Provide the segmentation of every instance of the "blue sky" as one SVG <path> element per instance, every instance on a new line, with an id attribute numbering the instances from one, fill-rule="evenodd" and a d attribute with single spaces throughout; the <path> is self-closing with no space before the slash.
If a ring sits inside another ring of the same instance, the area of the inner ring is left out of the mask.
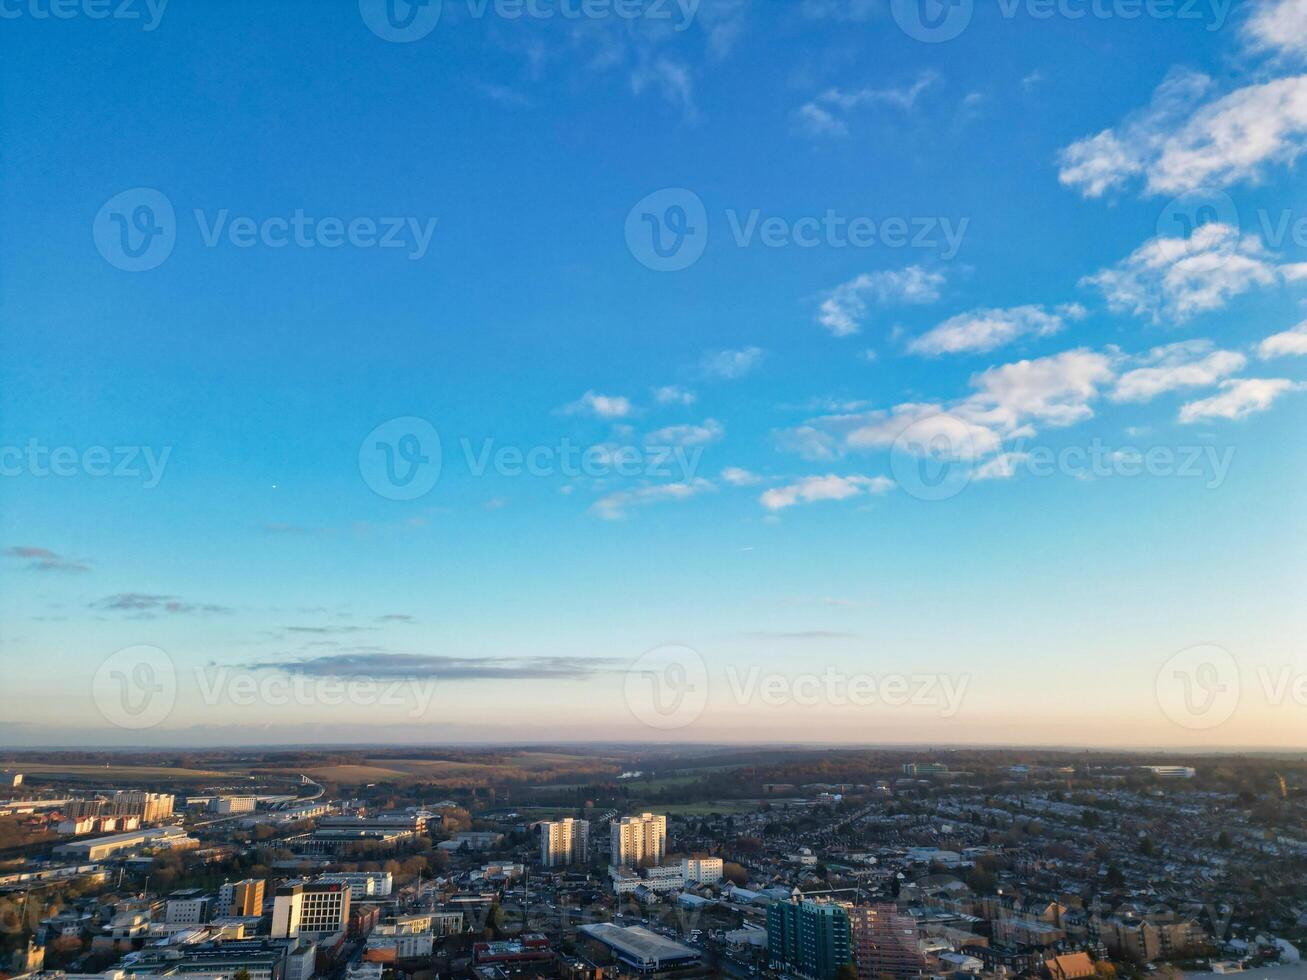
<path id="1" fill-rule="evenodd" d="M 387 41 L 379 4 L 134 3 L 103 19 L 88 0 L 53 18 L 42 0 L 11 0 L 0 28 L 3 144 L 0 328 L 0 522 L 4 742 L 153 744 L 257 741 L 619 738 L 1169 745 L 1301 745 L 1303 705 L 1267 679 L 1302 676 L 1302 433 L 1307 390 L 1307 200 L 1299 158 L 1307 142 L 1307 3 L 1170 5 L 961 3 L 925 34 L 909 0 L 746 2 L 591 7 L 543 2 L 516 18 L 511 4 L 445 0 L 428 34 Z M 690 721 L 652 727 L 631 686 L 633 662 L 678 643 L 704 675 Z M 930 678 L 966 692 L 954 707 L 792 696 L 801 675 Z M 1227 717 L 1177 718 L 1165 687 L 1173 658 L 1207 643 L 1240 696 Z M 146 727 L 114 720 L 111 657 L 144 645 L 162 652 L 168 710 Z M 268 678 L 413 681 L 397 706 L 357 696 L 278 701 Z M 137 272 L 118 232 L 138 234 L 145 204 L 165 233 Z M 792 692 L 773 704 L 739 690 L 751 668 Z M 381 443 L 390 443 L 399 472 L 424 455 L 417 485 L 388 477 Z M 265 688 L 248 704 L 223 685 L 238 674 Z M 517 474 L 513 454 L 535 450 L 536 472 Z M 583 472 L 563 471 L 571 448 L 589 453 Z M 650 235 L 669 248 L 688 230 L 665 270 Z"/>

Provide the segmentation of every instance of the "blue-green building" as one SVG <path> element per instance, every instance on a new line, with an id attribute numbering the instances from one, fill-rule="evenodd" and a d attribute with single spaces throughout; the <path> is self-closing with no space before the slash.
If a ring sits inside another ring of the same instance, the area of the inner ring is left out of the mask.
<path id="1" fill-rule="evenodd" d="M 836 903 L 803 900 L 775 903 L 768 908 L 768 934 L 769 958 L 773 967 L 818 980 L 834 980 L 839 967 L 852 961 L 849 917 L 844 907 Z"/>

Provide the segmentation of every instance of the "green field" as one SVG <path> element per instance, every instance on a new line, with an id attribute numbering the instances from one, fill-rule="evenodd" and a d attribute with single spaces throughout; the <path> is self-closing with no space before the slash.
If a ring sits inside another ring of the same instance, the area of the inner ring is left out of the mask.
<path id="1" fill-rule="evenodd" d="M 242 778 L 241 774 L 229 771 L 192 769 L 158 766 L 138 765 L 75 765 L 16 762 L 3 763 L 5 768 L 13 768 L 23 772 L 27 781 L 49 780 L 91 782 L 106 782 L 142 780 L 171 781 L 207 781 L 237 779 Z"/>
<path id="2" fill-rule="evenodd" d="M 759 805 L 758 801 L 732 800 L 700 803 L 656 805 L 658 812 L 671 816 L 708 816 L 713 814 L 732 815 L 757 812 Z"/>

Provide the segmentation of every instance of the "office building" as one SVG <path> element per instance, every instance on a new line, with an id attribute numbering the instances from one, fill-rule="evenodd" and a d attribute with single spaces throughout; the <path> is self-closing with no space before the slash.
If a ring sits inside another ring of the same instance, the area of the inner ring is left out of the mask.
<path id="1" fill-rule="evenodd" d="M 775 903 L 768 907 L 767 922 L 769 958 L 773 968 L 790 971 L 811 980 L 833 980 L 841 966 L 852 962 L 849 914 L 845 906 L 837 903 L 802 900 Z"/>
<path id="2" fill-rule="evenodd" d="M 881 977 L 910 978 L 926 975 L 927 962 L 918 945 L 917 921 L 909 915 L 900 914 L 893 903 L 885 903 L 869 906 L 850 907 L 847 911 L 850 923 L 852 954 L 860 980 L 877 980 Z"/>
<path id="3" fill-rule="evenodd" d="M 931 763 L 911 763 L 903 765 L 902 769 L 904 774 L 910 776 L 946 776 L 950 774 L 947 764 L 933 762 Z"/>
<path id="4" fill-rule="evenodd" d="M 666 854 L 666 817 L 649 813 L 625 817 L 611 825 L 611 864 L 615 866 L 648 866 L 661 864 Z"/>
<path id="5" fill-rule="evenodd" d="M 546 868 L 585 863 L 588 857 L 589 847 L 589 821 L 571 818 L 555 821 L 544 821 L 539 824 L 540 842 L 540 861 Z"/>
<path id="6" fill-rule="evenodd" d="M 333 872 L 317 877 L 316 883 L 328 883 L 349 884 L 352 901 L 366 897 L 387 897 L 391 895 L 393 887 L 393 876 L 391 872 Z"/>
<path id="7" fill-rule="evenodd" d="M 279 887 L 275 893 L 270 935 L 274 938 L 298 938 L 319 939 L 329 937 L 346 931 L 350 908 L 350 888 L 348 884 L 299 882 Z"/>
<path id="8" fill-rule="evenodd" d="M 219 887 L 217 904 L 218 914 L 222 916 L 239 916 L 244 917 L 261 915 L 265 892 L 265 880 L 251 878 L 236 882 L 226 882 Z"/>
<path id="9" fill-rule="evenodd" d="M 203 894 L 200 889 L 186 889 L 173 892 L 166 900 L 164 922 L 171 925 L 197 925 L 208 921 L 211 900 L 211 896 Z"/>

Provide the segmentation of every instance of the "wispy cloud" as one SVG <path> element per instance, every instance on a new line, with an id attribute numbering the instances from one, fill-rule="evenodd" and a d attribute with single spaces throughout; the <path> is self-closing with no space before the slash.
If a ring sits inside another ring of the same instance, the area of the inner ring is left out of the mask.
<path id="1" fill-rule="evenodd" d="M 938 73 L 928 70 L 920 74 L 915 81 L 902 86 L 878 88 L 868 87 L 853 89 L 829 88 L 798 108 L 793 117 L 797 128 L 808 135 L 841 137 L 849 134 L 848 115 L 856 110 L 871 106 L 886 106 L 905 111 L 913 109 L 922 95 L 942 81 Z"/>
<path id="2" fill-rule="evenodd" d="M 843 631 L 817 630 L 804 630 L 800 631 L 750 631 L 742 634 L 745 638 L 760 640 L 826 640 L 854 638 L 859 634 Z"/>
<path id="3" fill-rule="evenodd" d="M 1223 382 L 1220 394 L 1187 403 L 1180 409 L 1179 420 L 1183 423 L 1192 423 L 1211 420 L 1239 420 L 1268 410 L 1279 397 L 1291 391 L 1300 390 L 1303 386 L 1286 379 L 1239 379 Z"/>
<path id="4" fill-rule="evenodd" d="M 8 557 L 26 562 L 25 568 L 30 571 L 76 573 L 90 571 L 90 565 L 74 560 L 45 548 L 30 546 L 12 546 L 4 549 L 3 554 Z"/>
<path id="5" fill-rule="evenodd" d="M 1122 125 L 1075 142 L 1061 152 L 1059 179 L 1088 197 L 1098 197 L 1142 178 L 1146 194 L 1174 194 L 1223 188 L 1237 183 L 1258 181 L 1271 165 L 1292 165 L 1307 146 L 1307 75 L 1281 78 L 1241 88 L 1207 102 L 1215 84 L 1209 76 L 1189 70 L 1176 70 L 1158 87 L 1149 106 L 1127 118 Z M 1255 17 L 1253 23 L 1272 26 L 1295 11 L 1279 8 L 1264 20 Z M 1293 34 L 1302 34 L 1300 21 Z"/>
<path id="6" fill-rule="evenodd" d="M 1136 360 L 1140 365 L 1119 376 L 1111 393 L 1111 400 L 1118 402 L 1145 402 L 1163 393 L 1181 388 L 1210 386 L 1243 369 L 1248 360 L 1242 353 L 1216 349 L 1208 340 L 1193 340 L 1157 347 Z"/>
<path id="7" fill-rule="evenodd" d="M 1259 356 L 1265 359 L 1282 356 L 1307 355 L 1307 320 L 1293 328 L 1270 336 L 1261 341 L 1258 347 Z"/>
<path id="8" fill-rule="evenodd" d="M 1307 59 L 1307 0 L 1260 0 L 1253 7 L 1243 27 L 1243 34 L 1246 45 L 1254 52 L 1285 58 Z"/>
<path id="9" fill-rule="evenodd" d="M 979 309 L 951 317 L 912 341 L 908 348 L 914 353 L 928 355 L 987 352 L 1025 336 L 1046 337 L 1062 331 L 1068 320 L 1080 319 L 1087 315 L 1083 307 L 1072 304 L 1050 310 L 1036 304 L 1002 309 Z"/>
<path id="10" fill-rule="evenodd" d="M 276 670 L 309 676 L 343 678 L 464 680 L 580 680 L 621 669 L 624 665 L 616 659 L 569 657 L 461 657 L 395 653 L 359 652 L 324 656 L 300 660 L 288 659 L 258 662 L 247 665 L 251 670 Z"/>
<path id="11" fill-rule="evenodd" d="M 1221 223 L 1208 223 L 1198 228 L 1187 238 L 1159 236 L 1148 241 L 1119 263 L 1082 279 L 1080 285 L 1100 290 L 1113 312 L 1126 312 L 1158 322 L 1182 323 L 1196 315 L 1224 308 L 1231 299 L 1256 287 L 1265 287 L 1296 278 L 1296 267 L 1279 265 L 1255 236 L 1242 234 L 1237 228 Z"/>
<path id="12" fill-rule="evenodd" d="M 729 380 L 739 379 L 751 373 L 760 366 L 766 355 L 764 350 L 754 345 L 740 349 L 731 349 L 709 352 L 704 355 L 699 364 L 700 371 L 704 376 Z"/>
<path id="13" fill-rule="evenodd" d="M 627 516 L 630 510 L 668 501 L 683 501 L 714 490 L 715 486 L 711 482 L 701 478 L 687 481 L 649 486 L 636 489 L 619 491 L 600 498 L 590 508 L 591 513 L 606 520 L 619 520 Z"/>
<path id="14" fill-rule="evenodd" d="M 719 440 L 725 435 L 725 427 L 715 419 L 708 419 L 700 424 L 691 424 L 670 426 L 659 429 L 646 435 L 644 439 L 645 445 L 653 447 L 690 446 L 703 446 Z"/>
<path id="15" fill-rule="evenodd" d="M 653 389 L 653 395 L 656 402 L 661 405 L 670 405 L 691 406 L 696 400 L 696 395 L 682 387 L 675 385 L 667 385 Z"/>
<path id="16" fill-rule="evenodd" d="M 880 304 L 927 304 L 938 300 L 945 280 L 944 274 L 913 265 L 900 270 L 887 270 L 862 274 L 832 290 L 821 302 L 817 317 L 819 324 L 838 337 L 849 336 L 861 332 L 864 319 L 872 302 Z"/>
<path id="17" fill-rule="evenodd" d="M 798 505 L 829 501 L 839 501 L 870 494 L 880 494 L 894 487 L 894 481 L 884 477 L 826 475 L 803 478 L 792 484 L 767 490 L 759 498 L 763 507 L 774 512 Z"/>
<path id="18" fill-rule="evenodd" d="M 563 414 L 576 415 L 588 415 L 604 419 L 627 418 L 632 412 L 632 405 L 627 397 L 601 394 L 592 390 L 587 392 L 576 401 L 562 408 Z"/>
<path id="19" fill-rule="evenodd" d="M 131 612 L 147 618 L 159 612 L 174 615 L 197 614 L 227 614 L 233 611 L 228 607 L 216 604 L 192 602 L 174 596 L 133 592 L 123 592 L 106 597 L 91 604 L 91 608 L 110 611 Z"/>

